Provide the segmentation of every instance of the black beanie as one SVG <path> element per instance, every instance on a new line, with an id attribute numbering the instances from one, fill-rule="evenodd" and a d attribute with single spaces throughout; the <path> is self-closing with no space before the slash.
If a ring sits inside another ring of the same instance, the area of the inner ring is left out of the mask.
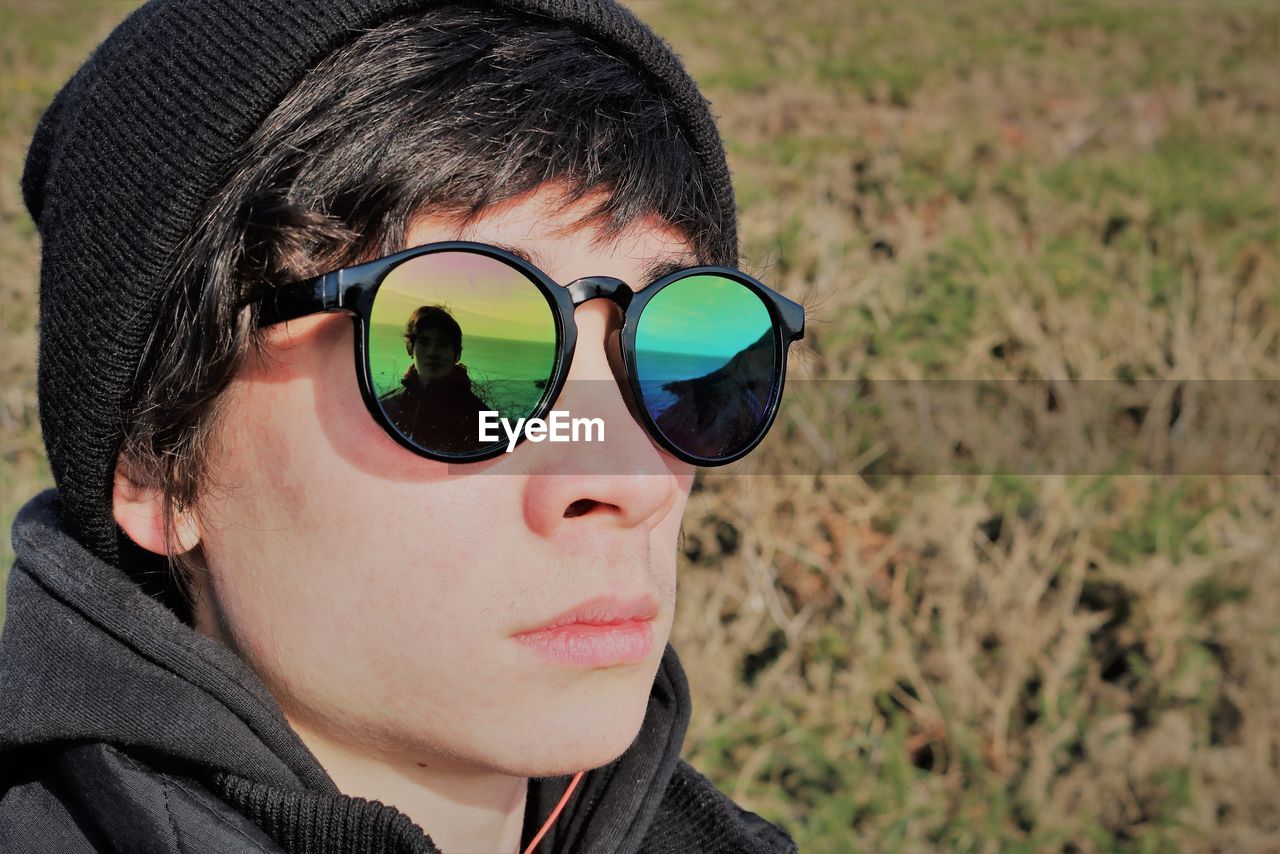
<path id="1" fill-rule="evenodd" d="M 434 0 L 150 0 L 118 26 L 55 97 L 36 129 L 22 180 L 23 196 L 42 238 L 38 396 L 43 438 L 64 511 L 86 546 L 111 563 L 120 555 L 111 501 L 115 461 L 124 437 L 123 413 L 147 339 L 156 321 L 163 279 L 182 240 L 193 230 L 202 204 L 221 187 L 236 152 L 306 72 L 334 50 L 390 18 L 444 3 Z M 490 5 L 552 19 L 593 38 L 641 70 L 672 105 L 724 213 L 725 245 L 737 248 L 734 200 L 724 152 L 708 105 L 668 45 L 614 0 L 497 0 Z"/>

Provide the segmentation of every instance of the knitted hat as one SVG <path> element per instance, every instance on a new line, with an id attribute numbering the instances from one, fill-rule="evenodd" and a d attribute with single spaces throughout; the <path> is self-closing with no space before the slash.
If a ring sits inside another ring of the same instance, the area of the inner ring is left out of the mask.
<path id="1" fill-rule="evenodd" d="M 156 321 L 163 280 L 181 241 L 193 230 L 202 204 L 219 189 L 236 152 L 306 72 L 334 50 L 390 18 L 441 4 L 438 0 L 150 0 L 119 25 L 56 96 L 37 126 L 22 180 L 23 197 L 42 238 L 38 396 L 43 438 L 65 513 L 87 547 L 111 563 L 118 558 L 117 530 L 112 511 L 113 468 L 124 436 L 122 416 L 147 338 Z M 668 45 L 615 0 L 495 0 L 491 5 L 553 19 L 594 39 L 644 73 L 671 104 L 724 212 L 726 244 L 737 246 L 733 193 L 724 152 L 708 105 Z"/>

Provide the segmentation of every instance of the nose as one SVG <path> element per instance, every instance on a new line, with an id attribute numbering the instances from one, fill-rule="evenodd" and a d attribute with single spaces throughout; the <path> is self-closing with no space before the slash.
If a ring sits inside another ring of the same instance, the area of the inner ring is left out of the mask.
<path id="1" fill-rule="evenodd" d="M 618 303 L 608 298 L 583 301 L 575 311 L 578 338 L 567 382 L 552 409 L 569 413 L 569 417 L 600 419 L 604 426 L 604 441 L 524 442 L 520 450 L 527 455 L 522 468 L 530 473 L 524 497 L 524 514 L 531 529 L 546 537 L 566 527 L 588 524 L 618 528 L 656 527 L 675 504 L 693 469 L 658 449 L 632 416 L 622 396 L 605 347 L 606 337 L 619 323 Z"/>

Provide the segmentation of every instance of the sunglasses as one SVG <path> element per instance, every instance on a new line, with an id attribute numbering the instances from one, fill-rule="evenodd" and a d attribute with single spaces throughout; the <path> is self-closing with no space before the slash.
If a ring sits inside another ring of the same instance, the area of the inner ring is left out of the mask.
<path id="1" fill-rule="evenodd" d="M 573 310 L 591 299 L 607 299 L 621 310 L 622 321 L 607 335 L 606 352 L 628 409 L 658 445 L 685 462 L 701 466 L 725 465 L 745 455 L 765 437 L 781 401 L 789 344 L 803 337 L 804 308 L 735 268 L 699 265 L 675 270 L 634 291 L 618 278 L 592 275 L 561 286 L 530 262 L 504 249 L 476 242 L 434 242 L 276 289 L 259 303 L 259 325 L 263 327 L 321 312 L 342 311 L 353 313 L 356 373 L 363 398 L 374 420 L 398 443 L 426 458 L 454 463 L 481 461 L 510 450 L 509 439 L 481 431 L 482 412 L 513 422 L 545 418 L 565 385 L 578 336 Z"/>

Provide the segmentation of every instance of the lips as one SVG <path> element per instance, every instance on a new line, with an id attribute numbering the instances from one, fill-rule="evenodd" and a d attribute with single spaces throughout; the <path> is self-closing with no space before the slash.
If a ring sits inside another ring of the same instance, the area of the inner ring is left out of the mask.
<path id="1" fill-rule="evenodd" d="M 651 623 L 658 613 L 657 602 L 650 595 L 632 598 L 600 597 L 583 602 L 535 628 L 523 631 L 513 636 L 516 641 L 539 656 L 559 666 L 582 669 L 598 669 L 632 665 L 649 660 L 654 643 L 654 630 Z"/>
<path id="2" fill-rule="evenodd" d="M 658 616 L 658 603 L 651 595 L 643 595 L 630 598 L 603 596 L 587 600 L 578 604 L 545 622 L 535 627 L 521 631 L 518 635 L 545 633 L 558 628 L 575 625 L 600 626 L 651 621 Z"/>

